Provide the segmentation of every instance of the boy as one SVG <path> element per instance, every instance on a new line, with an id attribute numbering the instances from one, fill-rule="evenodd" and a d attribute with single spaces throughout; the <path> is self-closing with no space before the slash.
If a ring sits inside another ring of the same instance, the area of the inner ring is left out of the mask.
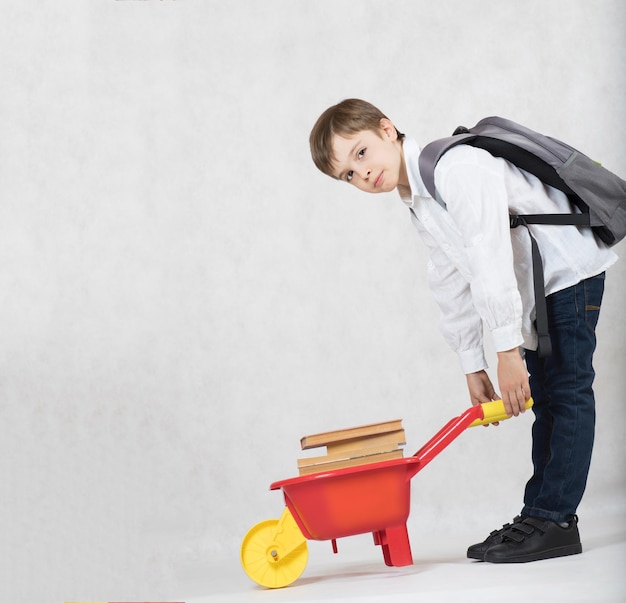
<path id="1" fill-rule="evenodd" d="M 591 230 L 572 226 L 530 225 L 543 257 L 552 353 L 547 359 L 537 355 L 537 336 L 533 325 L 534 307 L 530 241 L 526 228 L 509 229 L 509 211 L 520 214 L 572 212 L 567 196 L 504 160 L 469 145 L 458 145 L 444 154 L 435 168 L 435 185 L 448 206 L 444 208 L 428 195 L 417 168 L 420 149 L 415 141 L 405 137 L 379 109 L 360 99 L 348 99 L 327 109 L 316 122 L 309 139 L 313 162 L 323 173 L 370 193 L 388 192 L 397 189 L 403 202 L 410 208 L 412 220 L 429 251 L 428 274 L 430 287 L 441 309 L 441 327 L 447 343 L 456 351 L 467 382 L 472 405 L 501 398 L 509 415 L 519 416 L 533 392 L 535 421 L 532 430 L 533 475 L 526 485 L 521 514 L 467 550 L 468 558 L 497 563 L 527 562 L 583 552 L 575 513 L 584 493 L 591 458 L 595 423 L 592 358 L 596 342 L 595 333 L 604 287 L 604 271 L 617 260 L 615 254 L 593 236 Z M 498 394 L 487 374 L 482 342 L 483 323 L 488 327 L 497 355 Z"/>

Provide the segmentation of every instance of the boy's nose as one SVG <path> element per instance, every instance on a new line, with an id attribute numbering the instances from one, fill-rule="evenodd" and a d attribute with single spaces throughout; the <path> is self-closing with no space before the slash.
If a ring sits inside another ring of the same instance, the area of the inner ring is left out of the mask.
<path id="1" fill-rule="evenodd" d="M 371 172 L 371 169 L 364 167 L 363 167 L 359 170 L 359 174 L 360 176 L 363 180 L 367 180 Z"/>

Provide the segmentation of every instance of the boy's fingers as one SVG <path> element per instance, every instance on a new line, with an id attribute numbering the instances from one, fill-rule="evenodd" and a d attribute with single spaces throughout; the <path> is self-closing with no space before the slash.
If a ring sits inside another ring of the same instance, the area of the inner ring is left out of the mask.
<path id="1" fill-rule="evenodd" d="M 512 412 L 511 414 L 516 417 L 526 411 L 526 397 L 523 390 L 521 389 L 513 392 L 510 398 L 511 408 Z"/>
<path id="2" fill-rule="evenodd" d="M 505 411 L 508 416 L 514 416 L 514 410 L 513 406 L 511 402 L 511 399 L 509 394 L 504 394 L 502 398 L 504 405 Z"/>
<path id="3" fill-rule="evenodd" d="M 503 400 L 506 413 L 510 416 L 517 416 L 525 410 L 525 402 L 526 401 L 522 400 L 523 396 L 520 392 L 512 391 L 504 395 Z"/>

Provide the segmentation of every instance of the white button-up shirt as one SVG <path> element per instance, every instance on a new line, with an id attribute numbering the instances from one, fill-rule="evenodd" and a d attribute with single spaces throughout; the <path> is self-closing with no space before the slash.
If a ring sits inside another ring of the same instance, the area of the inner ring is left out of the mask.
<path id="1" fill-rule="evenodd" d="M 441 310 L 441 328 L 446 341 L 458 354 L 463 372 L 468 373 L 487 368 L 483 347 L 483 321 L 490 332 L 495 350 L 502 351 L 521 346 L 534 350 L 537 346 L 537 336 L 533 324 L 535 311 L 530 239 L 526 227 L 510 228 L 509 213 L 568 213 L 572 211 L 571 203 L 563 193 L 544 184 L 534 176 L 483 150 L 466 145 L 455 146 L 444 154 L 435 168 L 435 185 L 446 205 L 445 209 L 430 196 L 423 183 L 418 168 L 419 145 L 408 137 L 402 144 L 411 191 L 398 189 L 403 200 L 412 210 L 412 220 L 429 250 L 428 274 L 430 286 Z M 604 243 L 597 241 L 590 229 L 558 225 L 529 225 L 542 254 L 546 296 L 602 272 L 616 261 L 617 257 Z"/>

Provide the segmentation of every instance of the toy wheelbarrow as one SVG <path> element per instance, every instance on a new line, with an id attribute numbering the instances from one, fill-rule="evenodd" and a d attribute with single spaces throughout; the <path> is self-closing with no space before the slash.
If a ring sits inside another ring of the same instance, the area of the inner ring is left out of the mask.
<path id="1" fill-rule="evenodd" d="M 250 529 L 242 541 L 241 558 L 243 569 L 253 581 L 266 588 L 279 588 L 291 584 L 303 573 L 308 559 L 307 540 L 331 540 L 333 551 L 337 553 L 336 538 L 372 532 L 375 545 L 381 546 L 385 563 L 389 566 L 408 566 L 413 562 L 406 524 L 410 509 L 410 479 L 422 469 L 468 427 L 488 424 L 509 418 L 505 411 L 503 402 L 499 400 L 471 407 L 459 416 L 452 419 L 419 450 L 411 457 L 395 459 L 301 476 L 275 482 L 269 486 L 271 490 L 282 489 L 286 506 L 281 518 L 263 521 Z M 528 401 L 526 407 L 532 407 L 532 400 Z"/>

